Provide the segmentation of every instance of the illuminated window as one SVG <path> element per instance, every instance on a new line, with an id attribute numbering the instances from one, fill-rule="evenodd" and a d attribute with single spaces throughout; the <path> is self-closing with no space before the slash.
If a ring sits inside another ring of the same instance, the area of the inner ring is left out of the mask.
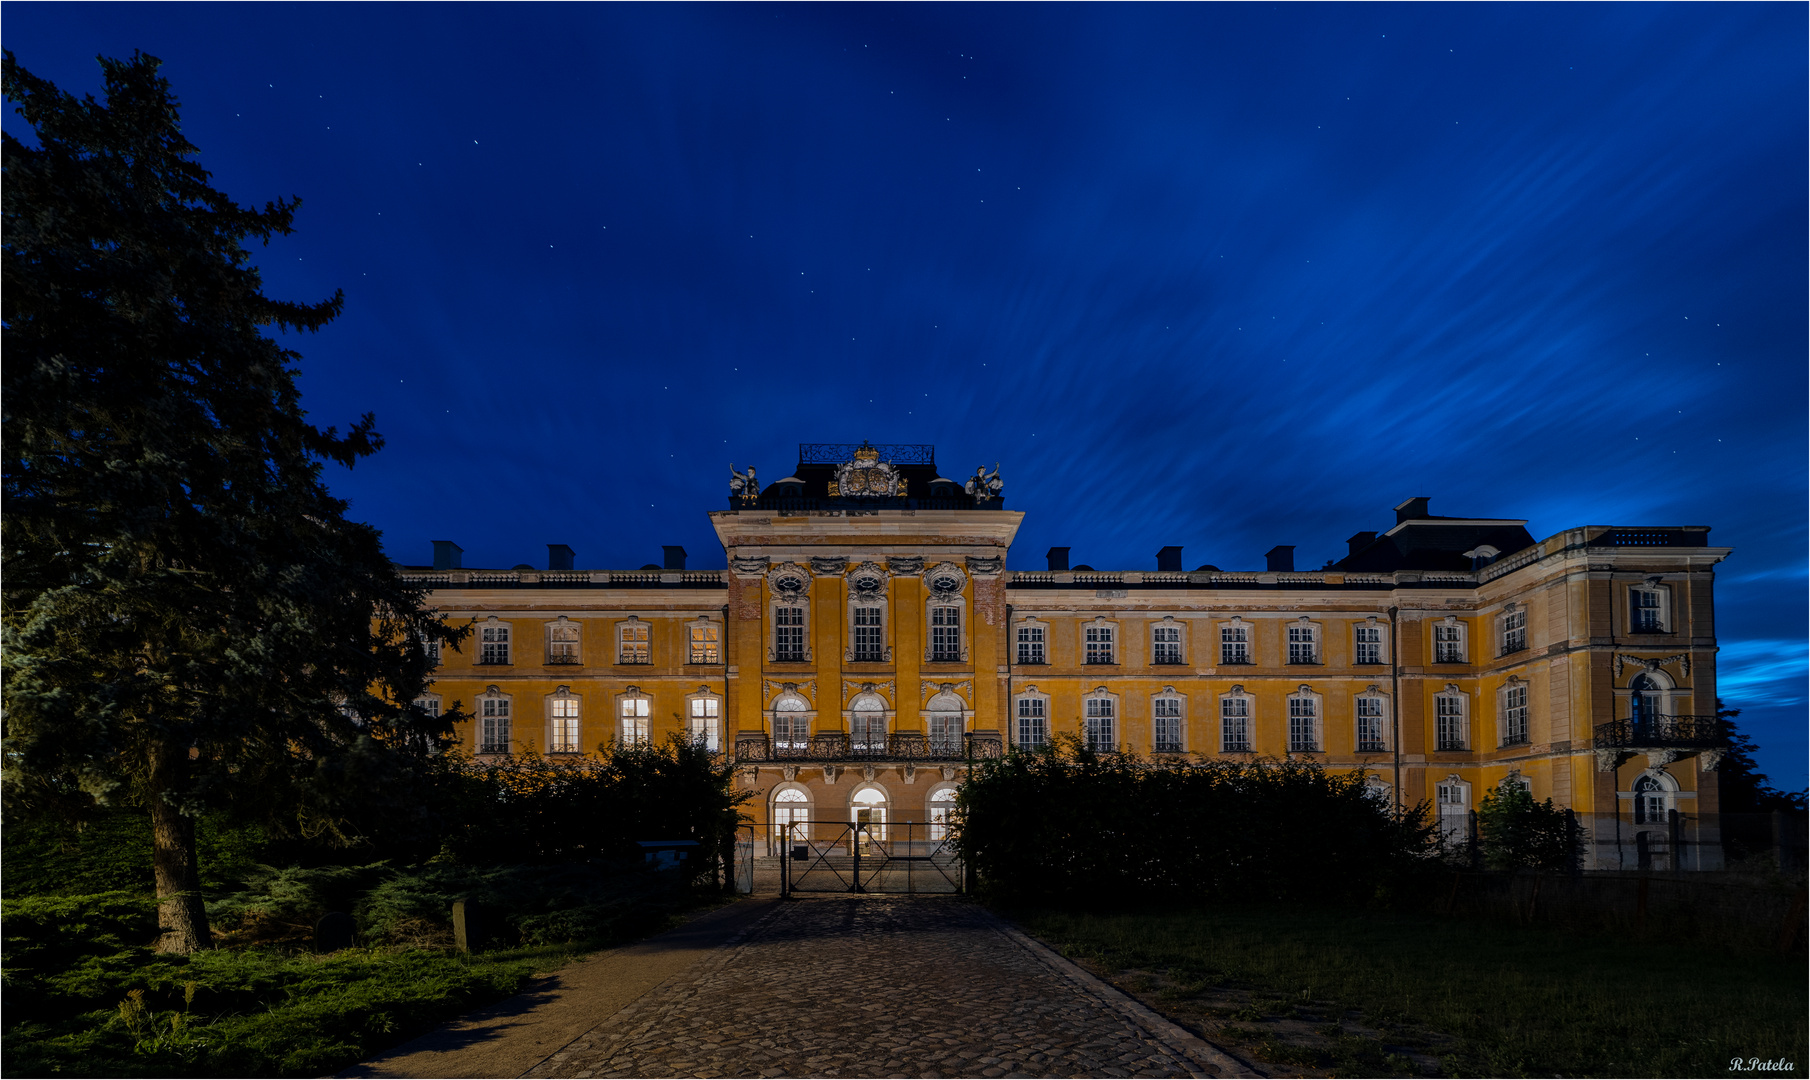
<path id="1" fill-rule="evenodd" d="M 721 662 L 720 643 L 721 627 L 714 623 L 693 624 L 689 628 L 689 664 L 717 664 Z"/>
<path id="2" fill-rule="evenodd" d="M 550 699 L 550 711 L 549 752 L 567 754 L 579 752 L 580 730 L 580 698 L 565 692 L 561 691 Z"/>
<path id="3" fill-rule="evenodd" d="M 810 734 L 809 729 L 810 719 L 806 714 L 808 706 L 805 700 L 796 694 L 788 693 L 780 697 L 775 704 L 774 721 L 774 743 L 776 750 L 801 753 L 808 747 Z"/>
<path id="4" fill-rule="evenodd" d="M 702 744 L 707 751 L 716 752 L 720 749 L 720 700 L 714 697 L 695 697 L 689 701 L 689 730 L 691 739 Z"/>
<path id="5" fill-rule="evenodd" d="M 651 662 L 651 625 L 635 619 L 618 625 L 618 664 L 646 664 Z"/>
<path id="6" fill-rule="evenodd" d="M 479 663 L 486 665 L 510 665 L 510 625 L 498 623 L 493 619 L 480 627 L 480 652 Z"/>
<path id="7" fill-rule="evenodd" d="M 548 646 L 547 663 L 551 665 L 574 665 L 580 663 L 579 636 L 579 625 L 568 622 L 563 617 L 548 627 Z"/>
<path id="8" fill-rule="evenodd" d="M 620 702 L 620 725 L 619 738 L 624 745 L 647 744 L 650 740 L 650 714 L 651 702 L 646 696 L 624 696 Z"/>
<path id="9" fill-rule="evenodd" d="M 1086 627 L 1084 633 L 1085 647 L 1084 662 L 1088 664 L 1102 664 L 1109 665 L 1114 663 L 1113 627 L 1103 624 L 1094 624 Z"/>
<path id="10" fill-rule="evenodd" d="M 511 698 L 500 693 L 495 687 L 491 687 L 479 699 L 479 754 L 509 754 L 511 750 Z"/>
<path id="11" fill-rule="evenodd" d="M 928 801 L 929 837 L 932 841 L 940 841 L 946 839 L 949 833 L 949 822 L 956 803 L 957 791 L 953 788 L 941 788 L 931 794 Z"/>

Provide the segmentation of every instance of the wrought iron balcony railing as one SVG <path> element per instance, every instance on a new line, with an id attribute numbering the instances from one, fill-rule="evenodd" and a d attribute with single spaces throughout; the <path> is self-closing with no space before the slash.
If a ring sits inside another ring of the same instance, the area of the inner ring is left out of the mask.
<path id="1" fill-rule="evenodd" d="M 1712 715 L 1679 715 L 1637 719 L 1623 719 L 1595 725 L 1595 747 L 1600 748 L 1624 748 L 1651 747 L 1674 748 L 1711 748 L 1725 744 L 1719 719 Z"/>
<path id="2" fill-rule="evenodd" d="M 879 739 L 852 740 L 848 732 L 818 733 L 806 739 L 774 739 L 770 736 L 743 734 L 736 739 L 735 750 L 737 759 L 744 762 L 792 761 L 811 762 L 864 761 L 879 760 L 916 762 L 956 761 L 974 758 L 997 758 L 1003 756 L 1003 745 L 999 735 L 967 733 L 958 741 L 939 738 L 934 740 L 925 734 L 915 732 L 893 733 Z"/>
<path id="3" fill-rule="evenodd" d="M 1357 746 L 1357 751 L 1361 753 L 1377 753 L 1386 752 L 1386 747 L 1384 743 L 1379 740 L 1360 740 Z"/>

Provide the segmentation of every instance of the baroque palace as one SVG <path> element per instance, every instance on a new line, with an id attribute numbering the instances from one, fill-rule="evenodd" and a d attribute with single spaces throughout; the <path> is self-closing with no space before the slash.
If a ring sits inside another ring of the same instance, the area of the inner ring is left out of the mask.
<path id="1" fill-rule="evenodd" d="M 1404 806 L 1431 803 L 1446 837 L 1462 843 L 1480 798 L 1508 777 L 1580 815 L 1590 868 L 1719 868 L 1712 827 L 1717 809 L 1716 645 L 1712 598 L 1714 568 L 1731 550 L 1709 546 L 1706 526 L 1581 526 L 1536 542 L 1519 519 L 1434 517 L 1424 497 L 1400 503 L 1390 528 L 1351 536 L 1348 556 L 1323 570 L 1296 571 L 1290 546 L 1270 550 L 1264 570 L 1183 569 L 1180 547 L 1161 547 L 1151 568 L 1094 570 L 1051 548 L 1044 571 L 1004 568 L 1022 513 L 1005 509 L 997 466 L 961 482 L 940 476 L 929 445 L 805 444 L 792 474 L 762 487 L 753 469 L 732 473 L 728 508 L 710 513 L 728 569 L 686 570 L 683 548 L 640 570 L 578 570 L 570 547 L 549 544 L 548 568 L 464 569 L 457 544 L 436 540 L 434 566 L 406 567 L 448 616 L 476 624 L 462 652 L 445 654 L 425 709 L 463 708 L 462 750 L 478 755 L 584 755 L 605 744 L 690 736 L 733 758 L 759 832 L 792 822 L 926 823 L 934 840 L 970 763 L 1069 735 L 1098 750 L 1220 759 L 1295 758 L 1369 773 L 1379 796 Z"/>

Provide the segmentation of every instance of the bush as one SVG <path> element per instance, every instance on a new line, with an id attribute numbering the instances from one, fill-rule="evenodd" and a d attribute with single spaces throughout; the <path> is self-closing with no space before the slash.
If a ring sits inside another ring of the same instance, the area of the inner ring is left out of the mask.
<path id="1" fill-rule="evenodd" d="M 1481 852 L 1486 867 L 1493 870 L 1511 870 L 1524 869 L 1562 871 L 1571 869 L 1583 852 L 1582 837 L 1564 811 L 1555 807 L 1549 799 L 1537 804 L 1528 790 L 1514 779 L 1505 778 L 1495 789 L 1485 794 L 1477 815 Z"/>
<path id="2" fill-rule="evenodd" d="M 1110 899 L 1113 903 L 1204 898 L 1233 901 L 1300 899 L 1369 900 L 1397 874 L 1423 861 L 1431 835 L 1422 806 L 1400 817 L 1372 795 L 1363 773 L 1332 774 L 1315 764 L 1266 760 L 1249 763 L 1146 761 L 1131 755 L 1096 755 L 1068 739 L 1043 752 L 1016 752 L 979 764 L 958 797 L 956 842 L 989 893 L 1003 900 L 1069 903 Z"/>

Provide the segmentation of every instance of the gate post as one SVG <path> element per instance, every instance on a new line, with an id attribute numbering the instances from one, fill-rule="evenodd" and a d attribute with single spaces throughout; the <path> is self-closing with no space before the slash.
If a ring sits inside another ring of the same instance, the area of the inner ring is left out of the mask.
<path id="1" fill-rule="evenodd" d="M 854 893 L 860 893 L 864 891 L 861 882 L 861 837 L 862 823 L 858 822 L 852 823 L 851 833 L 852 869 L 850 891 Z"/>

